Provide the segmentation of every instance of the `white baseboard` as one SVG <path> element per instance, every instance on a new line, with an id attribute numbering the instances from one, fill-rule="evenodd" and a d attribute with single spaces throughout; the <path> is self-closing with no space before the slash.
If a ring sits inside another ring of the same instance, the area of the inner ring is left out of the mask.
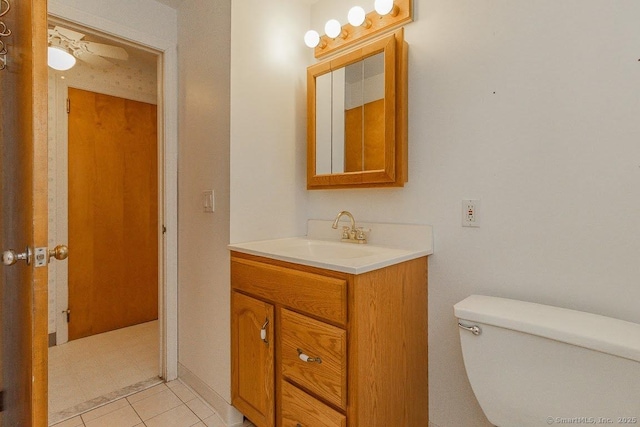
<path id="1" fill-rule="evenodd" d="M 198 377 L 188 369 L 181 364 L 178 364 L 178 375 L 181 381 L 196 392 L 207 403 L 215 410 L 223 422 L 228 427 L 241 427 L 243 423 L 243 415 L 216 392 L 212 389 Z"/>

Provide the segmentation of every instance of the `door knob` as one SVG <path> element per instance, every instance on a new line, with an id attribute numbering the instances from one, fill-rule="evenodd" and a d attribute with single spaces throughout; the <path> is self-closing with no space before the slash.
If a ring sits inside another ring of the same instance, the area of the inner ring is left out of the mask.
<path id="1" fill-rule="evenodd" d="M 2 263 L 7 266 L 15 265 L 17 261 L 21 260 L 25 260 L 29 266 L 31 259 L 31 251 L 29 247 L 27 247 L 24 252 L 20 253 L 16 253 L 15 251 L 11 249 L 7 250 L 2 253 Z"/>
<path id="2" fill-rule="evenodd" d="M 63 260 L 67 258 L 69 253 L 68 247 L 65 245 L 58 245 L 54 248 L 48 250 L 49 262 L 53 256 L 56 260 Z"/>

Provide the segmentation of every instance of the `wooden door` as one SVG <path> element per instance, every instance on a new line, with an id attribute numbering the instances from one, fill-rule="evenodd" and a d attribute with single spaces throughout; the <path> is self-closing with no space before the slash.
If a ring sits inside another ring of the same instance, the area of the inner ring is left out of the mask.
<path id="1" fill-rule="evenodd" d="M 232 404 L 236 407 L 258 427 L 271 427 L 275 426 L 274 373 L 274 307 L 267 303 L 244 295 L 237 292 L 232 292 L 231 311 L 231 336 Z"/>
<path id="2" fill-rule="evenodd" d="M 157 319 L 158 315 L 158 242 L 157 127 L 156 106 L 149 104 L 77 89 L 69 88 L 68 140 L 69 167 L 69 245 L 74 254 L 69 257 L 69 340 L 75 339 Z"/>
<path id="3" fill-rule="evenodd" d="M 6 68 L 0 71 L 0 96 L 2 104 L 0 118 L 0 172 L 1 186 L 0 233 L 0 252 L 12 249 L 17 253 L 24 252 L 26 248 L 45 247 L 47 243 L 47 82 L 46 49 L 47 43 L 46 0 L 4 1 L 0 2 L 0 19 L 12 33 L 0 38 L 6 49 Z M 0 426 L 47 426 L 47 266 L 35 268 L 33 262 L 19 261 L 11 267 L 0 263 L 0 386 L 3 409 L 0 415 Z"/>

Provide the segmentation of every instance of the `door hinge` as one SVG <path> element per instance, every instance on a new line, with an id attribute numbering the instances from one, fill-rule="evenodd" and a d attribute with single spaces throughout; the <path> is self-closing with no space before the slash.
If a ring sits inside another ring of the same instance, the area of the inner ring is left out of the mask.
<path id="1" fill-rule="evenodd" d="M 162 234 L 166 234 L 167 230 L 166 226 L 163 225 L 162 228 Z"/>
<path id="2" fill-rule="evenodd" d="M 70 321 L 70 311 L 71 313 L 70 309 L 66 309 L 68 310 L 63 310 L 62 313 L 65 314 L 66 314 L 66 322 L 69 323 Z"/>
<path id="3" fill-rule="evenodd" d="M 4 410 L 4 390 L 0 391 L 0 412 L 3 412 Z"/>
<path id="4" fill-rule="evenodd" d="M 70 112 L 70 98 L 67 98 L 66 103 L 66 111 L 68 115 Z"/>

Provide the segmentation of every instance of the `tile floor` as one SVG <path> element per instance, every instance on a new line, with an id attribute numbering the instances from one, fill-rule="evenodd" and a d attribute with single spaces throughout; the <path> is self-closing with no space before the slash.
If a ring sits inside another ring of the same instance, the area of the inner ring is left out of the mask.
<path id="1" fill-rule="evenodd" d="M 139 391 L 161 382 L 159 376 L 159 354 L 158 321 L 153 321 L 69 342 L 49 349 L 49 425 Z"/>
<path id="2" fill-rule="evenodd" d="M 55 427 L 190 427 L 225 427 L 218 415 L 190 389 L 178 380 L 169 383 L 156 385 L 148 389 L 105 405 L 55 425 Z M 242 427 L 254 427 L 251 423 L 245 422 Z"/>
<path id="3" fill-rule="evenodd" d="M 49 349 L 49 425 L 57 427 L 192 427 L 225 427 L 218 415 L 190 389 L 178 380 L 165 384 L 158 376 L 159 368 L 158 363 L 159 355 L 158 322 L 154 321 L 69 342 Z M 242 427 L 253 427 L 252 423 L 246 422 Z"/>

